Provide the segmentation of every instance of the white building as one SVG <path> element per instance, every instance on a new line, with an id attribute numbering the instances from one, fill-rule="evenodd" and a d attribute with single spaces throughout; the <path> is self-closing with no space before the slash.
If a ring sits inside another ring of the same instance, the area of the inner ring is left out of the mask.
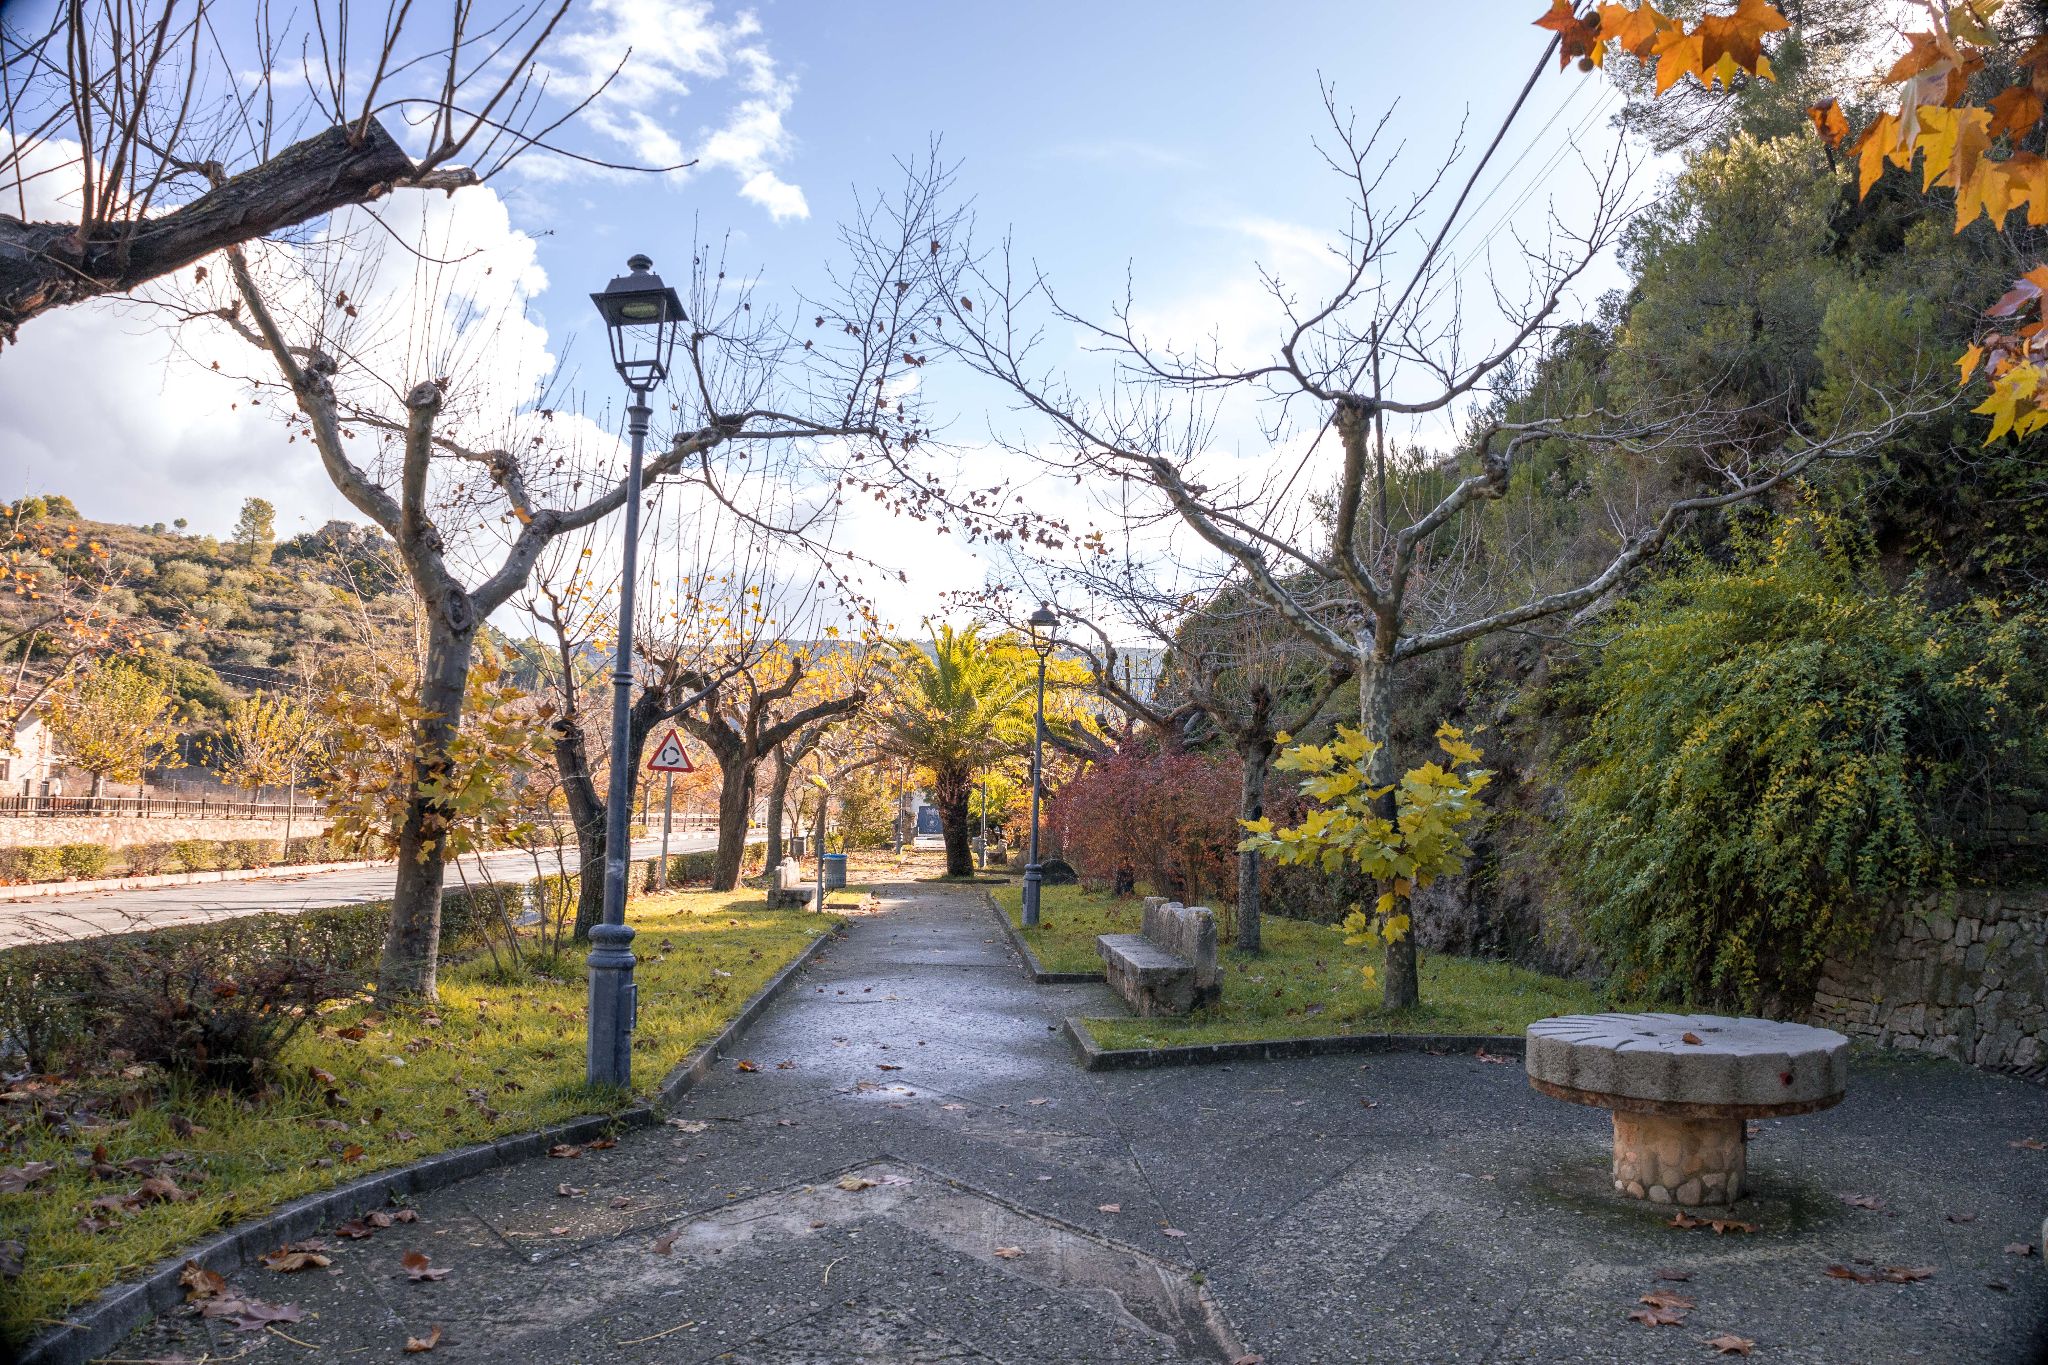
<path id="1" fill-rule="evenodd" d="M 55 796 L 63 794 L 61 776 L 63 765 L 50 729 L 40 717 L 32 715 L 17 724 L 13 732 L 9 751 L 0 755 L 0 796 Z"/>

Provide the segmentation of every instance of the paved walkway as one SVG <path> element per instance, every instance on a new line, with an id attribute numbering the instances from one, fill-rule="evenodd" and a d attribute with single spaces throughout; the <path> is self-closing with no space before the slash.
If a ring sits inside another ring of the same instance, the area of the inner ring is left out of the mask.
<path id="1" fill-rule="evenodd" d="M 197 922 L 270 911 L 295 912 L 386 899 L 393 893 L 393 863 L 321 873 L 302 873 L 229 881 L 52 896 L 29 901 L 0 902 L 0 948 L 28 942 L 49 942 Z M 471 886 L 486 880 L 523 881 L 558 870 L 551 851 L 537 871 L 533 856 L 521 851 L 467 856 L 460 865 Z M 679 854 L 716 848 L 715 833 L 672 834 L 669 851 Z M 634 842 L 633 858 L 656 858 L 661 844 L 657 837 Z M 574 871 L 580 859 L 572 848 L 561 870 Z M 446 882 L 452 890 L 465 884 L 452 866 Z"/>
<path id="2" fill-rule="evenodd" d="M 883 914 L 856 920 L 742 1044 L 747 1074 L 724 1063 L 666 1126 L 626 1136 L 613 1149 L 496 1172 L 420 1199 L 419 1222 L 333 1247 L 331 1271 L 291 1276 L 244 1269 L 238 1287 L 309 1311 L 263 1358 L 315 1362 L 400 1361 L 405 1340 L 443 1329 L 433 1360 L 509 1362 L 1156 1362 L 1260 1357 L 1268 1365 L 1369 1362 L 1694 1362 L 1716 1358 L 1702 1339 L 1723 1331 L 1756 1341 L 1754 1360 L 1778 1362 L 2038 1362 L 2048 1341 L 2048 1282 L 2039 1259 L 2002 1250 L 2037 1238 L 2048 1203 L 2048 1153 L 2009 1145 L 2048 1134 L 2048 1091 L 1948 1065 L 1881 1061 L 1856 1068 L 1848 1101 L 1833 1112 L 1764 1124 L 1750 1157 L 1761 1192 L 1740 1210 L 1756 1234 L 1673 1229 L 1656 1210 L 1616 1203 L 1608 1183 L 1606 1116 L 1533 1095 L 1518 1068 L 1462 1055 L 1397 1055 L 1126 1073 L 1081 1072 L 1054 1030 L 1060 1014 L 1109 1007 L 1104 988 L 1029 986 L 973 896 L 929 887 L 892 887 Z M 124 1359 L 229 1358 L 253 1340 L 177 1317 L 148 1328 L 114 1354 Z M 1682 1326 L 1642 1326 L 1626 1315 L 1658 1288 L 1695 1300 Z M 1829 1264 L 1934 1267 L 1915 1283 L 1854 1283 L 1826 1275 Z M 400 1256 L 417 1249 L 451 1272 L 440 1282 L 408 1282 Z"/>

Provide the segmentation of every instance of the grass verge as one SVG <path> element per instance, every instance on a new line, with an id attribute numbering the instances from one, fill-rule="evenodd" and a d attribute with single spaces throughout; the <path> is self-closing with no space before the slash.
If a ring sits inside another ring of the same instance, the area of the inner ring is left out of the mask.
<path id="1" fill-rule="evenodd" d="M 17 1346 L 112 1284 L 213 1233 L 300 1196 L 439 1152 L 625 1106 L 633 1096 L 584 1084 L 586 990 L 583 954 L 579 949 L 541 971 L 505 973 L 486 954 L 446 967 L 439 1002 L 432 1010 L 379 1010 L 361 1001 L 328 1010 L 289 1046 L 274 1091 L 259 1101 L 198 1093 L 155 1074 L 109 1069 L 71 1081 L 30 1080 L 0 1094 L 1 1165 L 30 1169 L 39 1161 L 55 1166 L 19 1193 L 0 1192 L 0 1240 L 22 1243 L 22 1273 L 0 1283 L 0 1338 Z M 757 891 L 652 894 L 630 903 L 642 1008 L 634 1048 L 636 1093 L 648 1095 L 673 1066 L 735 1016 L 745 1001 L 834 921 L 802 910 L 767 910 Z M 147 1202 L 116 1215 L 93 1207 L 94 1200 L 134 1193 L 153 1163 L 191 1198 Z M 859 903 L 862 890 L 833 893 L 835 909 Z"/>
<path id="2" fill-rule="evenodd" d="M 1262 924 L 1263 952 L 1258 958 L 1242 958 L 1226 947 L 1222 953 L 1223 987 L 1221 1003 L 1182 1019 L 1088 1018 L 1086 1024 L 1100 1048 L 1115 1049 L 1266 1040 L 1359 1033 L 1518 1034 L 1534 1021 L 1560 1014 L 1595 1012 L 1607 1007 L 1597 986 L 1495 961 L 1425 953 L 1420 964 L 1420 1004 L 1406 1011 L 1385 1011 L 1378 986 L 1366 987 L 1358 970 L 1368 959 L 1328 926 L 1267 915 Z M 1134 897 L 1116 899 L 1077 887 L 1043 888 L 1040 926 L 1020 932 L 1048 971 L 1082 971 L 1100 968 L 1093 941 L 1098 934 L 1138 932 L 1143 903 Z M 997 901 L 1017 923 L 1020 891 L 997 890 Z"/>

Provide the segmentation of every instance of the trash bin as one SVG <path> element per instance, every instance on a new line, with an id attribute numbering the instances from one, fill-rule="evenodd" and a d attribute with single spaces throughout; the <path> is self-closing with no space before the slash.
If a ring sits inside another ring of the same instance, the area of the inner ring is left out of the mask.
<path id="1" fill-rule="evenodd" d="M 822 857 L 824 889 L 828 891 L 842 889 L 847 885 L 847 858 L 845 854 L 828 854 Z"/>
<path id="2" fill-rule="evenodd" d="M 789 841 L 789 856 L 802 860 L 806 856 L 808 839 L 805 835 L 792 835 Z"/>

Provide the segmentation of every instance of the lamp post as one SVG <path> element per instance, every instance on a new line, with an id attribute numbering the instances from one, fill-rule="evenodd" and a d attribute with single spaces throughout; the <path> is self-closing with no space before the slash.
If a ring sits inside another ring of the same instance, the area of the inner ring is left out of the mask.
<path id="1" fill-rule="evenodd" d="M 1044 701 L 1047 660 L 1053 647 L 1058 618 L 1048 602 L 1044 602 L 1027 618 L 1031 646 L 1038 660 L 1035 730 L 1030 770 L 1031 792 L 1031 821 L 1028 855 L 1022 890 L 1022 922 L 1025 927 L 1034 927 L 1040 923 L 1040 894 L 1042 874 L 1040 863 L 1040 815 L 1042 751 L 1045 732 Z"/>
<path id="2" fill-rule="evenodd" d="M 613 365 L 631 393 L 626 413 L 631 447 L 626 494 L 618 633 L 612 677 L 614 691 L 607 814 L 602 922 L 592 927 L 588 969 L 589 985 L 587 1079 L 591 1085 L 625 1086 L 630 1082 L 632 1033 L 637 1017 L 637 988 L 634 982 L 633 929 L 624 924 L 633 774 L 629 759 L 634 595 L 644 445 L 652 416 L 646 397 L 665 377 L 679 327 L 687 318 L 676 292 L 651 272 L 652 259 L 638 253 L 628 260 L 629 275 L 614 278 L 603 292 L 591 296 L 605 322 Z"/>

